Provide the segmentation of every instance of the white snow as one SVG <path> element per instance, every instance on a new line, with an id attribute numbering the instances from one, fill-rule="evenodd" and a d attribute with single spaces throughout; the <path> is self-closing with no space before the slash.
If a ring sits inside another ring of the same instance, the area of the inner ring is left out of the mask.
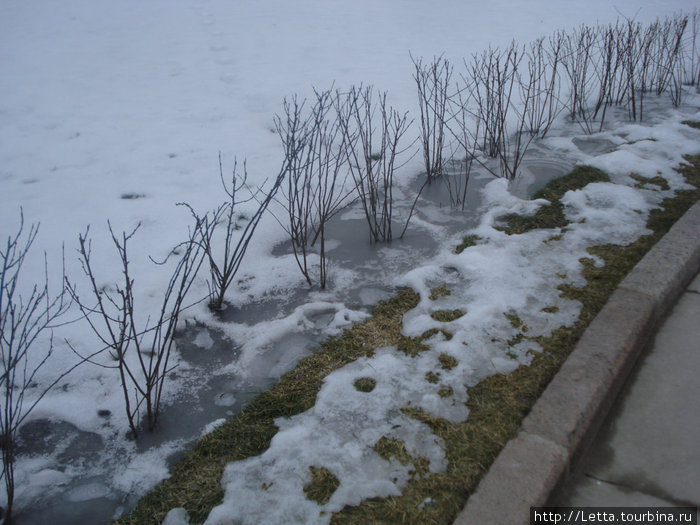
<path id="1" fill-rule="evenodd" d="M 77 236 L 90 225 L 93 262 L 100 286 L 112 287 L 121 273 L 107 231 L 107 219 L 118 233 L 142 225 L 129 245 L 139 319 L 156 316 L 169 268 L 154 265 L 148 258 L 162 259 L 185 237 L 191 217 L 177 202 L 187 201 L 202 212 L 223 201 L 218 174 L 218 154 L 221 150 L 226 173 L 237 159 L 247 158 L 251 184 L 262 184 L 276 175 L 281 165 L 281 148 L 271 122 L 286 95 L 311 96 L 313 88 L 346 87 L 364 82 L 388 93 L 393 106 L 418 114 L 410 55 L 428 57 L 443 54 L 455 64 L 488 46 L 527 41 L 583 23 L 612 22 L 619 16 L 634 16 L 643 22 L 697 8 L 690 0 L 559 1 L 479 2 L 269 0 L 261 2 L 195 1 L 106 2 L 90 0 L 38 1 L 6 0 L 0 3 L 0 240 L 17 231 L 21 206 L 27 223 L 41 223 L 39 235 L 23 271 L 29 288 L 43 275 L 43 250 L 47 253 L 52 289 L 60 281 L 62 246 L 68 275 L 85 294 L 87 285 L 76 258 Z M 460 239 L 443 233 L 444 214 L 436 206 L 412 223 L 440 243 L 439 254 L 427 261 L 405 253 L 399 243 L 380 249 L 365 269 L 350 269 L 332 259 L 343 248 L 335 238 L 328 247 L 334 289 L 309 293 L 307 302 L 266 319 L 222 323 L 200 301 L 207 291 L 204 272 L 193 288 L 185 317 L 208 326 L 193 340 L 202 352 L 213 352 L 213 330 L 221 331 L 241 351 L 214 371 L 220 376 L 248 374 L 271 349 L 296 337 L 336 335 L 368 314 L 359 308 L 387 294 L 381 286 L 409 285 L 421 294 L 420 305 L 405 317 L 405 335 L 418 335 L 431 328 L 446 328 L 454 338 L 437 335 L 427 341 L 431 349 L 412 360 L 392 348 L 378 349 L 373 359 L 361 360 L 328 376 L 314 408 L 285 422 L 266 454 L 226 468 L 226 502 L 209 519 L 238 511 L 250 523 L 277 522 L 258 513 L 262 508 L 281 513 L 291 505 L 301 522 L 327 521 L 329 512 L 368 497 L 398 493 L 412 466 L 381 460 L 371 448 L 382 435 L 404 440 L 411 455 L 428 457 L 432 470 L 445 468 L 440 443 L 427 429 L 398 411 L 409 404 L 453 421 L 466 419 L 466 388 L 491 373 L 526 363 L 537 346 L 527 340 L 510 347 L 506 342 L 518 333 L 503 313 L 517 314 L 533 333 L 544 334 L 576 318 L 579 305 L 558 295 L 556 283 L 581 284 L 580 261 L 588 244 L 599 242 L 627 243 L 644 233 L 648 211 L 684 183 L 672 169 L 688 153 L 698 153 L 698 134 L 680 121 L 700 117 L 697 97 L 689 94 L 682 111 L 648 107 L 649 121 L 642 124 L 615 123 L 592 138 L 610 141 L 616 151 L 593 156 L 580 150 L 571 138 L 581 130 L 561 124 L 541 145 L 562 163 L 589 163 L 610 173 L 614 183 L 594 184 L 565 196 L 566 213 L 573 223 L 569 231 L 537 231 L 510 237 L 493 228 L 500 214 L 534 212 L 541 202 L 523 200 L 509 193 L 504 180 L 491 181 L 482 193 L 483 213 L 471 232 L 482 239 L 458 256 L 451 251 Z M 18 505 L 30 507 L 43 491 L 77 501 L 103 492 L 102 484 L 80 480 L 104 474 L 108 490 L 140 494 L 168 475 L 166 458 L 183 444 L 171 440 L 143 451 L 127 440 L 122 394 L 115 371 L 83 364 L 37 405 L 30 419 L 59 419 L 100 437 L 105 448 L 100 460 L 80 461 L 61 471 L 56 454 L 18 459 Z M 228 298 L 233 309 L 271 298 L 286 298 L 306 286 L 291 255 L 272 255 L 273 248 L 287 238 L 271 214 L 264 217 Z M 36 377 L 40 387 L 77 361 L 66 342 L 85 355 L 102 347 L 74 308 L 64 320 L 76 320 L 55 330 L 52 362 Z M 302 491 L 311 466 L 326 466 L 342 484 L 324 508 L 306 499 Z M 202 378 L 175 351 L 178 378 L 167 383 L 163 403 L 173 403 Z M 300 343 L 260 373 L 278 377 L 311 350 Z M 638 189 L 628 173 L 665 177 L 672 190 Z M 466 315 L 445 325 L 429 316 L 437 309 L 466 308 Z M 421 170 L 420 154 L 396 173 L 402 188 Z M 359 307 L 338 298 L 358 287 L 358 270 L 371 282 L 358 291 Z M 378 386 L 370 393 L 357 392 L 351 383 L 359 376 L 375 377 Z M 431 302 L 429 289 L 446 282 L 453 294 Z M 459 362 L 452 370 L 441 369 L 437 359 L 442 352 Z M 427 383 L 426 372 L 441 371 L 438 384 Z M 219 401 L 224 407 L 236 402 L 230 393 Z M 449 386 L 454 395 L 443 398 L 436 392 Z M 358 214 L 352 209 L 342 216 L 347 221 Z M 555 314 L 540 311 L 556 305 Z M 97 414 L 108 409 L 109 420 Z M 171 520 L 185 521 L 179 512 Z"/>

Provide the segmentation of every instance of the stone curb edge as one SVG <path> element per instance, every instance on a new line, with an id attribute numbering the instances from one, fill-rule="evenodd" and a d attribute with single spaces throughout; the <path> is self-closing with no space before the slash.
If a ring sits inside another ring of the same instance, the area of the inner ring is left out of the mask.
<path id="1" fill-rule="evenodd" d="M 586 330 L 576 346 L 524 420 L 517 436 L 506 444 L 455 521 L 453 525 L 529 525 L 529 507 L 546 505 L 551 494 L 559 487 L 593 439 L 625 380 L 659 321 L 673 305 L 700 268 L 700 201 L 694 204 L 628 274 Z"/>

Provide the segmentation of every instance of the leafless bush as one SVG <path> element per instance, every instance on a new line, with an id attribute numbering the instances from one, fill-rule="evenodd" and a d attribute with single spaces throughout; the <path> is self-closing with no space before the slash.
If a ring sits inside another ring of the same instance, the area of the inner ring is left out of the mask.
<path id="1" fill-rule="evenodd" d="M 415 69 L 414 77 L 417 87 L 420 111 L 421 137 L 425 167 L 428 181 L 442 174 L 443 168 L 443 151 L 445 136 L 445 120 L 448 101 L 449 97 L 448 90 L 453 69 L 452 65 L 443 57 L 434 57 L 430 64 L 424 64 L 422 58 L 417 60 L 411 56 Z"/>
<path id="2" fill-rule="evenodd" d="M 66 312 L 71 304 L 62 280 L 60 289 L 54 294 L 50 294 L 47 264 L 45 255 L 43 282 L 36 281 L 27 295 L 22 296 L 22 288 L 27 281 L 21 272 L 28 253 L 38 234 L 38 225 L 32 224 L 25 235 L 23 213 L 21 213 L 20 226 L 15 234 L 8 236 L 7 241 L 0 251 L 0 353 L 2 360 L 0 387 L 3 395 L 2 410 L 0 417 L 0 448 L 2 456 L 2 471 L 7 497 L 7 507 L 4 514 L 5 523 L 11 523 L 15 492 L 15 480 L 14 473 L 16 440 L 18 429 L 43 397 L 78 364 L 62 373 L 56 373 L 53 380 L 47 385 L 38 386 L 35 381 L 38 372 L 49 360 L 54 348 L 52 335 L 42 352 L 37 346 L 38 339 L 46 331 L 50 332 L 60 316 Z M 31 391 L 32 399 L 27 400 Z"/>
<path id="3" fill-rule="evenodd" d="M 284 203 L 289 219 L 286 226 L 281 220 L 280 222 L 290 236 L 295 259 L 308 284 L 312 286 L 308 256 L 308 250 L 313 234 L 313 211 L 315 199 L 314 186 L 309 178 L 310 174 L 307 168 L 312 162 L 312 149 L 310 145 L 308 117 L 304 117 L 303 112 L 304 102 L 300 103 L 295 95 L 291 100 L 284 99 L 284 118 L 275 115 L 275 128 L 282 141 L 284 150 L 286 178 L 286 184 L 283 190 L 285 199 Z"/>
<path id="4" fill-rule="evenodd" d="M 561 63 L 569 80 L 569 94 L 567 106 L 571 120 L 579 123 L 585 132 L 593 133 L 592 114 L 589 108 L 594 78 L 594 67 L 592 63 L 594 56 L 596 37 L 596 32 L 592 27 L 581 26 L 571 34 L 562 34 L 562 54 Z"/>
<path id="5" fill-rule="evenodd" d="M 338 116 L 339 93 L 329 90 L 315 92 L 315 102 L 306 116 L 303 111 L 304 104 L 297 101 L 296 97 L 284 103 L 285 118 L 276 117 L 276 128 L 285 147 L 287 183 L 283 191 L 285 198 L 283 204 L 288 213 L 289 221 L 283 226 L 290 236 L 296 260 L 308 283 L 313 284 L 308 261 L 309 249 L 318 242 L 320 271 L 319 282 L 322 289 L 327 285 L 327 260 L 325 248 L 325 235 L 328 221 L 352 200 L 353 186 L 347 183 L 348 175 L 346 168 L 347 150 L 353 147 L 357 135 L 345 132 Z"/>
<path id="6" fill-rule="evenodd" d="M 672 75 L 670 85 L 668 89 L 673 106 L 676 107 L 680 106 L 683 96 L 683 85 L 681 81 L 681 75 L 674 71 Z"/>
<path id="7" fill-rule="evenodd" d="M 637 23 L 632 19 L 627 19 L 625 24 L 622 26 L 618 42 L 619 47 L 618 52 L 622 61 L 620 80 L 621 89 L 619 89 L 618 102 L 620 104 L 626 102 L 631 120 L 637 120 L 637 112 L 638 64 L 641 56 L 639 43 L 641 39 L 640 35 L 642 34 L 641 24 Z"/>
<path id="8" fill-rule="evenodd" d="M 654 59 L 652 65 L 655 70 L 653 74 L 655 81 L 653 85 L 657 95 L 661 95 L 670 85 L 677 66 L 677 62 L 680 56 L 683 39 L 683 35 L 688 24 L 688 16 L 679 16 L 656 23 L 656 27 L 654 43 Z"/>
<path id="9" fill-rule="evenodd" d="M 542 37 L 531 44 L 527 56 L 527 66 L 528 72 L 526 88 L 525 83 L 521 83 L 521 94 L 527 94 L 524 98 L 527 105 L 524 109 L 527 119 L 528 131 L 533 135 L 545 137 L 560 111 L 560 86 L 558 68 L 561 56 L 562 40 L 556 35 L 549 40 L 549 46 L 545 46 L 545 41 Z"/>
<path id="10" fill-rule="evenodd" d="M 377 96 L 378 102 L 373 101 L 373 87 L 352 87 L 343 101 L 338 104 L 339 118 L 347 144 L 346 153 L 351 174 L 369 226 L 370 242 L 392 241 L 393 197 L 393 179 L 397 158 L 403 151 L 399 149 L 399 143 L 411 124 L 406 113 L 401 114 L 386 103 L 387 93 L 381 93 Z"/>
<path id="11" fill-rule="evenodd" d="M 700 30 L 700 11 L 696 8 L 692 14 L 688 16 L 688 27 L 686 30 L 685 37 L 680 50 L 680 57 L 681 71 L 679 75 L 683 84 L 700 86 L 700 44 L 698 41 L 698 34 Z"/>
<path id="12" fill-rule="evenodd" d="M 209 306 L 214 310 L 219 310 L 223 307 L 227 290 L 235 278 L 256 229 L 262 217 L 284 180 L 285 170 L 281 170 L 269 190 L 265 191 L 261 188 L 252 191 L 247 184 L 247 165 L 244 160 L 241 175 L 237 160 L 234 161 L 230 184 L 224 178 L 221 155 L 219 155 L 219 174 L 227 200 L 209 214 L 199 215 L 188 203 L 180 203 L 189 209 L 196 223 L 201 226 L 201 245 L 210 268 L 209 293 Z M 254 200 L 259 204 L 250 218 L 240 212 L 240 205 Z M 217 229 L 223 228 L 222 253 L 216 238 Z M 246 196 L 240 197 L 243 190 L 249 192 Z"/>
<path id="13" fill-rule="evenodd" d="M 467 86 L 458 86 L 456 93 L 450 98 L 448 106 L 448 118 L 446 122 L 446 126 L 458 147 L 450 146 L 451 151 L 450 164 L 458 169 L 454 177 L 446 177 L 445 180 L 450 198 L 450 203 L 453 208 L 460 208 L 464 210 L 466 204 L 467 188 L 474 161 L 485 167 L 484 163 L 478 159 L 480 142 L 480 131 L 481 121 L 478 117 L 478 111 L 471 110 L 472 100 L 472 90 Z M 465 77 L 462 75 L 463 82 Z"/>
<path id="14" fill-rule="evenodd" d="M 661 82 L 665 81 L 668 85 L 663 89 L 668 89 L 674 107 L 678 107 L 682 101 L 683 86 L 683 49 L 684 35 L 689 24 L 689 17 L 680 15 L 671 20 L 667 20 L 664 26 L 664 39 L 665 59 L 664 64 L 661 69 L 662 73 Z M 693 29 L 691 26 L 691 39 L 695 39 L 692 33 Z M 670 25 L 670 29 L 665 29 Z"/>
<path id="15" fill-rule="evenodd" d="M 466 64 L 468 72 L 461 77 L 465 87 L 459 91 L 468 90 L 467 101 L 474 108 L 470 110 L 475 120 L 473 131 L 466 131 L 467 121 L 464 114 L 452 112 L 456 119 L 457 132 L 452 133 L 467 151 L 473 141 L 479 144 L 482 153 L 498 160 L 498 172 L 489 167 L 475 155 L 471 157 L 495 176 L 501 176 L 511 180 L 516 177 L 521 163 L 534 135 L 527 133 L 528 123 L 532 120 L 530 112 L 536 108 L 535 98 L 539 95 L 537 91 L 537 78 L 521 76 L 518 69 L 523 57 L 524 49 L 513 43 L 504 51 L 490 49 L 480 55 L 474 55 L 470 64 Z"/>
<path id="16" fill-rule="evenodd" d="M 621 66 L 621 58 L 618 43 L 620 36 L 620 30 L 618 25 L 614 26 L 610 26 L 599 28 L 598 43 L 598 51 L 600 59 L 594 62 L 594 66 L 596 77 L 598 81 L 598 96 L 592 116 L 592 120 L 599 118 L 599 130 L 600 132 L 603 128 L 608 108 L 615 103 L 615 96 L 614 92 Z"/>
<path id="17" fill-rule="evenodd" d="M 659 26 L 658 22 L 647 26 L 646 30 L 640 30 L 638 38 L 638 70 L 637 79 L 635 83 L 639 92 L 639 120 L 644 120 L 644 99 L 647 93 L 653 89 L 654 78 L 651 75 L 651 66 L 654 59 L 652 52 L 654 42 Z"/>
<path id="18" fill-rule="evenodd" d="M 91 258 L 91 243 L 88 230 L 79 236 L 79 259 L 89 283 L 90 302 L 80 296 L 76 285 L 67 280 L 67 290 L 79 307 L 93 331 L 109 351 L 116 365 L 99 365 L 118 370 L 125 403 L 126 416 L 133 436 L 137 438 L 144 407 L 148 431 L 152 431 L 156 427 L 163 389 L 167 375 L 172 369 L 169 364 L 175 330 L 188 292 L 202 263 L 204 253 L 201 249 L 202 225 L 198 223 L 190 232 L 187 240 L 176 247 L 170 254 L 179 257 L 164 292 L 161 309 L 155 322 L 150 321 L 150 315 L 144 323 L 138 321 L 134 293 L 134 280 L 130 272 L 127 243 L 132 239 L 140 225 L 128 234 L 124 232 L 118 237 L 108 222 L 110 233 L 120 261 L 123 281 L 113 287 L 99 287 Z"/>
<path id="19" fill-rule="evenodd" d="M 463 84 L 470 90 L 471 98 L 475 104 L 475 115 L 480 124 L 479 128 L 481 132 L 481 150 L 489 157 L 496 158 L 501 154 L 507 130 L 507 121 L 514 89 L 516 85 L 516 71 L 521 58 L 519 50 L 514 43 L 504 52 L 491 48 L 480 55 L 473 55 L 471 63 L 466 64 L 467 76 L 462 76 Z"/>
<path id="20" fill-rule="evenodd" d="M 327 262 L 325 250 L 326 223 L 354 199 L 352 184 L 348 184 L 349 175 L 346 166 L 348 159 L 347 152 L 355 147 L 358 135 L 348 133 L 340 120 L 338 110 L 341 97 L 338 92 L 324 91 L 316 93 L 316 101 L 313 112 L 313 125 L 310 143 L 313 149 L 312 177 L 317 180 L 316 192 L 315 217 L 316 230 L 312 242 L 312 247 L 318 240 L 320 260 L 320 286 L 325 289 L 327 278 Z"/>
<path id="21" fill-rule="evenodd" d="M 447 188 L 451 207 L 457 209 L 464 210 L 467 202 L 467 191 L 474 160 L 473 151 L 467 152 L 466 149 L 460 147 L 459 152 L 451 148 L 451 154 L 449 162 L 452 169 L 446 171 L 443 181 Z"/>

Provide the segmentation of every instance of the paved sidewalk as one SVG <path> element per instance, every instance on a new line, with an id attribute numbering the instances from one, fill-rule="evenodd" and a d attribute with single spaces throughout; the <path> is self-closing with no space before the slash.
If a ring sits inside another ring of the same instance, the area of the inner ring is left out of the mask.
<path id="1" fill-rule="evenodd" d="M 553 506 L 700 506 L 700 275 L 697 275 L 660 326 L 655 337 L 645 349 L 595 439 L 575 470 L 575 474 L 548 503 Z"/>

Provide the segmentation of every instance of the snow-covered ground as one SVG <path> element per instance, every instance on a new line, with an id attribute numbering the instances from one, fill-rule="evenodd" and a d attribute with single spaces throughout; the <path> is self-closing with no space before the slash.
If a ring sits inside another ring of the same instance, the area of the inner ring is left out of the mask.
<path id="1" fill-rule="evenodd" d="M 27 221 L 42 225 L 24 272 L 28 287 L 43 275 L 43 250 L 47 252 L 51 281 L 60 280 L 61 247 L 65 245 L 67 273 L 82 289 L 85 285 L 76 256 L 77 236 L 90 225 L 94 263 L 101 286 L 116 282 L 121 274 L 107 230 L 107 219 L 118 232 L 142 225 L 129 246 L 138 309 L 142 317 L 157 315 L 159 296 L 169 276 L 147 256 L 162 259 L 185 237 L 190 217 L 177 203 L 186 201 L 199 210 L 211 209 L 222 201 L 217 156 L 221 150 L 226 171 L 232 168 L 234 156 L 247 159 L 250 182 L 258 185 L 278 174 L 283 152 L 271 120 L 287 95 L 311 96 L 312 88 L 347 87 L 364 83 L 389 92 L 390 103 L 416 117 L 418 109 L 410 57 L 443 55 L 456 64 L 491 45 L 530 41 L 558 29 L 634 16 L 642 22 L 696 8 L 694 1 L 606 1 L 382 2 L 66 1 L 0 1 L 0 239 L 17 231 L 20 206 Z M 222 333 L 237 351 L 206 369 L 223 379 L 255 374 L 277 377 L 309 349 L 304 333 L 331 334 L 366 315 L 362 306 L 386 292 L 384 285 L 412 285 L 423 298 L 405 322 L 408 336 L 436 326 L 430 311 L 468 306 L 466 315 L 450 324 L 453 340 L 432 339 L 431 351 L 411 360 L 389 348 L 330 375 L 313 410 L 281 423 L 281 430 L 267 454 L 226 470 L 227 505 L 256 501 L 248 511 L 251 522 L 261 523 L 256 508 L 276 508 L 239 495 L 260 485 L 260 464 L 275 473 L 288 467 L 274 462 L 293 453 L 303 459 L 321 420 L 344 420 L 333 399 L 356 397 L 360 407 L 368 400 L 352 388 L 352 378 L 370 374 L 379 381 L 364 412 L 369 431 L 353 446 L 341 435 L 313 450 L 343 482 L 325 510 L 332 510 L 365 497 L 395 492 L 406 474 L 400 465 L 361 468 L 377 462 L 366 447 L 391 431 L 396 411 L 408 401 L 455 421 L 466 417 L 464 385 L 527 360 L 531 344 L 508 349 L 481 344 L 494 332 L 515 335 L 503 312 L 515 312 L 534 330 L 543 333 L 577 316 L 577 305 L 558 297 L 550 276 L 561 274 L 570 282 L 580 281 L 578 260 L 589 243 L 628 242 L 643 233 L 646 214 L 667 193 L 636 188 L 627 173 L 665 177 L 674 190 L 682 184 L 672 169 L 686 153 L 698 153 L 698 133 L 679 123 L 685 118 L 697 118 L 698 98 L 689 94 L 681 112 L 672 111 L 665 99 L 644 125 L 611 124 L 609 131 L 593 138 L 616 149 L 579 148 L 571 138 L 580 130 L 562 123 L 535 150 L 565 166 L 588 162 L 609 171 L 616 185 L 595 184 L 566 196 L 567 214 L 579 222 L 558 241 L 546 243 L 552 232 L 533 232 L 515 240 L 492 228 L 497 215 L 537 207 L 508 193 L 505 181 L 476 176 L 486 187 L 480 197 L 488 212 L 466 223 L 483 241 L 459 255 L 450 252 L 461 232 L 441 226 L 450 220 L 448 211 L 428 206 L 412 227 L 413 235 L 431 237 L 436 245 L 416 256 L 398 244 L 368 252 L 366 268 L 354 271 L 330 251 L 332 288 L 327 292 L 308 292 L 291 255 L 272 252 L 287 236 L 271 214 L 264 217 L 228 300 L 241 311 L 268 298 L 275 298 L 281 309 L 220 322 L 200 303 L 187 310 L 184 316 L 210 325 L 194 339 L 204 353 Z M 17 504 L 21 509 L 53 502 L 104 502 L 113 513 L 125 497 L 142 492 L 167 475 L 165 458 L 184 444 L 182 437 L 148 446 L 129 441 L 120 386 L 114 371 L 84 364 L 72 374 L 31 413 L 33 422 L 51 420 L 52 435 L 36 430 L 46 446 L 42 454 L 24 454 L 18 459 Z M 37 379 L 40 386 L 76 361 L 66 341 L 86 355 L 101 347 L 85 322 L 77 321 L 55 330 L 55 355 Z M 301 523 L 317 520 L 322 507 L 305 500 L 300 490 L 309 465 L 299 462 L 287 485 L 278 473 L 276 487 L 297 503 Z M 439 443 L 415 422 L 400 421 L 408 450 L 430 458 L 434 469 L 444 466 Z M 178 380 L 167 382 L 166 403 L 195 395 L 199 368 L 179 357 Z M 427 383 L 405 390 L 398 381 L 434 369 L 440 352 L 455 356 L 460 365 L 442 374 L 440 386 Z M 419 154 L 396 174 L 405 191 L 422 169 Z M 356 465 L 345 465 L 332 454 L 339 442 L 357 448 Z M 267 353 L 290 340 L 293 356 L 260 366 Z M 428 288 L 446 282 L 454 292 L 436 302 L 427 299 Z M 206 295 L 204 272 L 189 296 L 192 304 Z M 548 306 L 559 306 L 557 314 L 527 316 Z M 452 387 L 454 395 L 446 399 L 436 395 L 438 386 Z M 360 278 L 365 294 L 348 301 Z M 396 382 L 382 383 L 380 371 L 388 369 Z M 472 350 L 468 359 L 457 351 L 464 342 Z M 189 435 L 197 435 L 218 416 L 205 421 Z M 242 487 L 241 469 L 247 471 L 251 487 Z M 376 469 L 374 482 L 360 477 Z M 75 309 L 64 320 L 79 318 Z M 420 240 L 411 250 L 430 243 Z"/>

